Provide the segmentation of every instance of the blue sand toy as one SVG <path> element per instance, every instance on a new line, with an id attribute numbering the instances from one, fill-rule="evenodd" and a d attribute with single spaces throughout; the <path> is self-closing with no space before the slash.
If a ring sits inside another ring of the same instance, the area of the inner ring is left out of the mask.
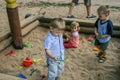
<path id="1" fill-rule="evenodd" d="M 27 79 L 27 78 L 24 74 L 20 73 L 19 72 L 18 77 L 21 78 Z"/>

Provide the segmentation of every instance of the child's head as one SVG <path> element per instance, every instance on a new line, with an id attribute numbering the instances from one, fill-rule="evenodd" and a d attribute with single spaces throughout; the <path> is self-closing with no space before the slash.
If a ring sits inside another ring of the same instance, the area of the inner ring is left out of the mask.
<path id="1" fill-rule="evenodd" d="M 63 33 L 63 32 L 65 28 L 65 21 L 63 19 L 59 18 L 54 18 L 51 22 L 50 26 L 50 30 L 53 34 L 54 36 L 58 36 Z"/>
<path id="2" fill-rule="evenodd" d="M 110 13 L 109 6 L 107 5 L 105 6 L 100 6 L 97 10 L 98 15 L 100 20 L 104 20 L 103 21 L 107 19 Z"/>
<path id="3" fill-rule="evenodd" d="M 78 33 L 80 29 L 79 24 L 78 22 L 72 22 L 71 25 L 71 30 L 74 31 L 78 31 Z"/>

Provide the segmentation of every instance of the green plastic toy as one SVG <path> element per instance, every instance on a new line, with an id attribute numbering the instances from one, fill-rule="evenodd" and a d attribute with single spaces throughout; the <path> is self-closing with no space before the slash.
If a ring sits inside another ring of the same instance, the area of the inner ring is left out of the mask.
<path id="1" fill-rule="evenodd" d="M 34 59 L 33 62 L 36 63 L 41 62 L 39 61 L 43 59 L 41 59 Z"/>
<path id="2" fill-rule="evenodd" d="M 30 75 L 31 77 L 36 70 L 37 72 L 37 69 L 32 68 L 31 71 Z"/>
<path id="3" fill-rule="evenodd" d="M 29 42 L 25 42 L 24 46 L 27 47 L 31 46 L 30 45 L 30 43 Z"/>
<path id="4" fill-rule="evenodd" d="M 63 62 L 68 58 L 64 58 L 62 61 L 62 59 L 58 59 L 58 61 Z"/>
<path id="5" fill-rule="evenodd" d="M 95 40 L 92 40 L 91 43 L 93 46 L 95 42 Z"/>

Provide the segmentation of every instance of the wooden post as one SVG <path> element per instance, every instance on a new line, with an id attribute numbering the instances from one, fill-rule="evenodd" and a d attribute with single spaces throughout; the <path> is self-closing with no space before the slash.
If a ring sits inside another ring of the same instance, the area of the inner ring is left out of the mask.
<path id="1" fill-rule="evenodd" d="M 20 24 L 18 13 L 18 7 L 16 1 L 17 0 L 6 0 L 7 4 L 6 9 L 7 9 L 7 13 L 9 21 L 10 28 L 13 42 L 13 47 L 16 49 L 23 49 L 23 45 L 22 36 Z"/>

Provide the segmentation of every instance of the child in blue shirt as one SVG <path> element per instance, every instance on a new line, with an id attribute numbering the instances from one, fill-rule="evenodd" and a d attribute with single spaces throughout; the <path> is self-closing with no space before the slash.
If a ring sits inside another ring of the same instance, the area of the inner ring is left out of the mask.
<path id="1" fill-rule="evenodd" d="M 108 46 L 110 40 L 113 32 L 113 24 L 111 20 L 109 18 L 110 10 L 109 12 L 109 7 L 107 6 L 100 6 L 97 11 L 98 15 L 99 18 L 97 20 L 95 24 L 95 28 L 94 32 L 96 37 L 95 44 L 99 49 L 100 47 L 100 51 L 97 56 L 99 58 L 99 62 L 104 62 L 106 59 L 105 55 L 106 57 L 106 50 Z"/>
<path id="2" fill-rule="evenodd" d="M 46 54 L 48 69 L 48 80 L 60 80 L 60 77 L 64 67 L 64 62 L 59 60 L 64 60 L 64 49 L 62 35 L 64 31 L 65 27 L 65 22 L 60 18 L 56 18 L 52 20 L 50 26 L 50 31 L 45 39 L 44 44 L 44 46 Z"/>

